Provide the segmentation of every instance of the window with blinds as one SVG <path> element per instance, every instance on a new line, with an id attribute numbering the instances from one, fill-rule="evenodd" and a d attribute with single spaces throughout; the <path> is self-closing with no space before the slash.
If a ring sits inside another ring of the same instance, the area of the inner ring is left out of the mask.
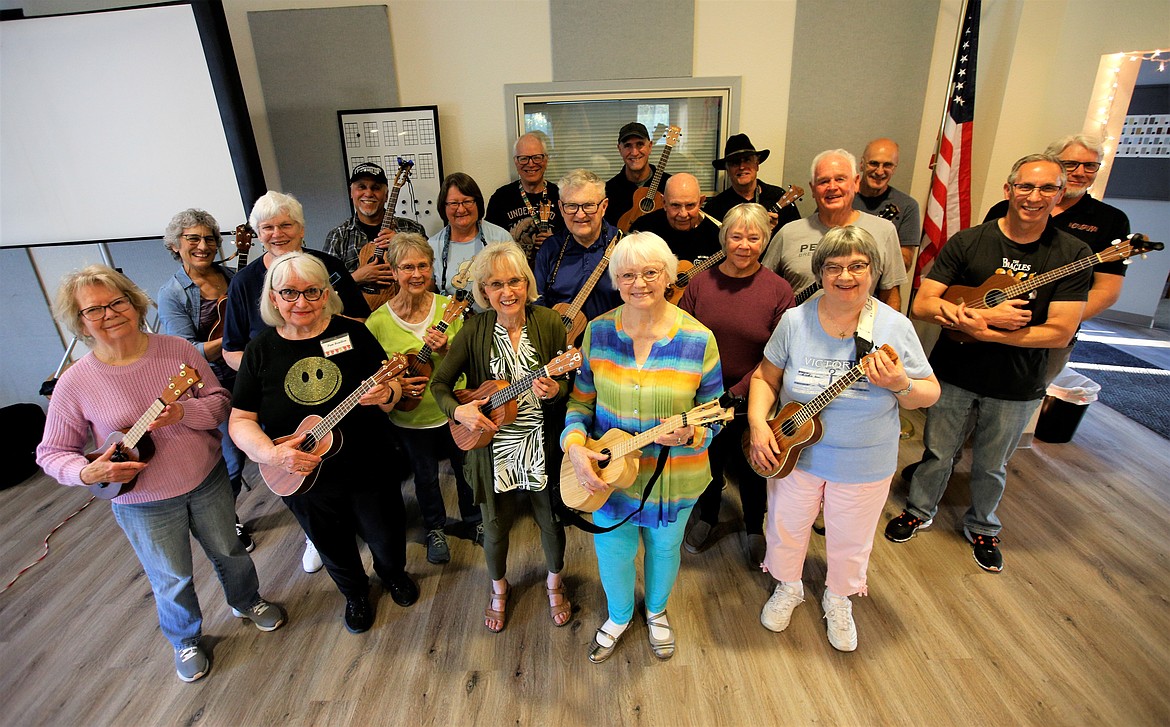
<path id="1" fill-rule="evenodd" d="M 662 150 L 661 139 L 670 125 L 681 128 L 681 136 L 671 153 L 666 171 L 670 173 L 687 172 L 695 175 L 706 193 L 714 192 L 717 179 L 711 161 L 719 156 L 729 125 L 731 88 L 670 89 L 636 92 L 597 91 L 515 94 L 518 133 L 537 131 L 547 134 L 550 154 L 547 177 L 555 181 L 574 168 L 587 168 L 607 180 L 623 168 L 618 149 L 618 131 L 625 124 L 635 121 L 645 124 L 655 145 L 650 161 L 657 166 Z"/>

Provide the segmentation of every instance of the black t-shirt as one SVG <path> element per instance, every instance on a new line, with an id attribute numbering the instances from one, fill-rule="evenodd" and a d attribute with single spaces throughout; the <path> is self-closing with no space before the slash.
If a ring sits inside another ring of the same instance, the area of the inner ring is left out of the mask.
<path id="1" fill-rule="evenodd" d="M 1087 191 L 1077 203 L 1060 214 L 1052 217 L 1052 222 L 1059 228 L 1086 242 L 1094 253 L 1099 253 L 1106 249 L 1113 241 L 1126 238 L 1130 233 L 1130 224 L 1127 216 L 1122 210 L 1093 198 Z M 1125 276 L 1128 267 L 1122 260 L 1095 265 L 1094 271 Z M 985 218 L 985 222 L 1006 216 L 1009 201 L 1003 200 L 992 207 Z"/>
<path id="2" fill-rule="evenodd" d="M 707 257 L 719 252 L 721 248 L 719 240 L 719 228 L 705 217 L 696 228 L 686 231 L 679 231 L 670 226 L 665 210 L 657 210 L 635 220 L 631 227 L 631 232 L 652 232 L 663 238 L 676 256 L 681 260 L 692 262 L 701 257 Z"/>
<path id="3" fill-rule="evenodd" d="M 761 180 L 757 180 L 757 190 L 756 199 L 752 200 L 744 199 L 733 188 L 729 187 L 722 192 L 707 200 L 703 209 L 710 216 L 721 221 L 732 207 L 749 202 L 755 202 L 762 205 L 770 211 L 772 206 L 784 195 L 786 189 L 765 183 Z M 778 210 L 778 221 L 773 232 L 789 222 L 801 219 L 802 216 L 795 202 Z"/>
<path id="4" fill-rule="evenodd" d="M 272 327 L 262 331 L 248 343 L 237 378 L 233 396 L 233 407 L 255 413 L 268 436 L 274 439 L 293 433 L 305 417 L 311 415 L 326 417 L 380 367 L 386 356 L 378 341 L 362 323 L 335 315 L 323 334 L 312 339 L 290 340 L 283 338 Z M 333 429 L 343 437 L 341 450 L 323 462 L 318 484 L 349 487 L 373 484 L 375 468 L 393 463 L 377 462 L 375 455 L 386 452 L 391 432 L 388 417 L 378 407 L 357 405 Z M 351 348 L 326 357 L 322 342 L 348 336 Z"/>
<path id="5" fill-rule="evenodd" d="M 1010 274 L 1023 281 L 1091 255 L 1086 244 L 1049 224 L 1039 241 L 1023 245 L 1013 242 L 1001 232 L 996 220 L 957 232 L 943 247 L 927 278 L 944 284 L 979 287 L 994 274 Z M 1048 349 L 1026 348 L 990 342 L 958 342 L 943 333 L 929 357 L 938 379 L 983 396 L 1022 401 L 1040 398 L 1044 394 Z M 1091 269 L 1087 268 L 1037 288 L 1027 308 L 1032 314 L 1029 326 L 1046 323 L 1049 303 L 1059 301 L 1085 301 L 1091 282 Z"/>
<path id="6" fill-rule="evenodd" d="M 489 199 L 484 219 L 505 229 L 515 237 L 514 229 L 521 221 L 532 216 L 521 194 L 521 187 L 519 181 L 513 181 L 498 188 Z M 527 196 L 532 210 L 538 213 L 541 202 L 546 198 L 551 204 L 552 217 L 550 219 L 553 233 L 563 229 L 565 225 L 558 206 L 559 188 L 551 182 L 546 182 L 546 189 L 544 193 L 528 193 Z"/>
<path id="7" fill-rule="evenodd" d="M 605 191 L 608 203 L 605 219 L 611 224 L 616 226 L 623 215 L 632 208 L 635 190 L 649 185 L 657 168 L 650 164 L 650 174 L 643 183 L 637 184 L 630 182 L 626 176 L 624 167 L 613 177 L 606 182 Z M 657 190 L 659 194 L 663 193 L 667 182 L 671 175 L 664 172 Z"/>

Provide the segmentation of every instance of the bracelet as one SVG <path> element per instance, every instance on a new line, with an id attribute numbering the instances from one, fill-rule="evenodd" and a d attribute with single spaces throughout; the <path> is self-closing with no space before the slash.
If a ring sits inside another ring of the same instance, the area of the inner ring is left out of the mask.
<path id="1" fill-rule="evenodd" d="M 898 391 L 893 392 L 895 396 L 902 397 L 908 395 L 913 389 L 913 380 L 908 378 L 908 382 L 907 386 L 903 389 Z"/>

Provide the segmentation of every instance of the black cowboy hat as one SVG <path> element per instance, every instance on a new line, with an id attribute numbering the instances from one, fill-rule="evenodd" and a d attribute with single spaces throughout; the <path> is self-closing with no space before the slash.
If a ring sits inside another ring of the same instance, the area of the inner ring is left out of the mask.
<path id="1" fill-rule="evenodd" d="M 757 150 L 746 134 L 735 134 L 728 138 L 725 144 L 725 150 L 723 158 L 713 160 L 712 165 L 716 170 L 726 170 L 726 163 L 730 158 L 747 154 L 754 154 L 758 156 L 758 162 L 763 163 L 771 153 L 768 149 Z"/>

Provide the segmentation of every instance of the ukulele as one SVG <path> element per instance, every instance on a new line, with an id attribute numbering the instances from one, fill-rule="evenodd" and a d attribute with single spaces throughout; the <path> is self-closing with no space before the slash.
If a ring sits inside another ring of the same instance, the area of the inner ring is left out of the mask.
<path id="1" fill-rule="evenodd" d="M 626 489 L 636 480 L 640 467 L 641 448 L 652 443 L 659 437 L 678 428 L 688 426 L 708 426 L 715 422 L 731 420 L 734 416 L 734 408 L 722 408 L 717 399 L 695 407 L 687 412 L 668 418 L 658 425 L 635 436 L 615 428 L 608 431 L 598 440 L 587 439 L 585 446 L 592 451 L 608 455 L 608 459 L 590 462 L 594 472 L 608 487 L 603 492 L 591 493 L 582 486 L 567 453 L 563 458 L 560 472 L 561 482 L 561 496 L 565 505 L 575 510 L 593 512 L 602 506 L 615 488 Z"/>
<path id="2" fill-rule="evenodd" d="M 990 277 L 980 286 L 949 286 L 941 298 L 956 305 L 965 302 L 968 309 L 981 310 L 990 309 L 1008 300 L 1028 296 L 1035 290 L 1047 284 L 1102 263 L 1121 261 L 1127 265 L 1131 263 L 1131 256 L 1137 254 L 1145 257 L 1147 252 L 1164 250 L 1164 243 L 1150 241 L 1144 234 L 1136 233 L 1125 239 L 1114 240 L 1109 248 L 1050 271 L 1032 276 L 1022 281 L 1010 274 L 997 274 Z M 945 333 L 955 341 L 972 341 L 976 339 L 960 331 L 944 329 Z"/>
<path id="3" fill-rule="evenodd" d="M 396 354 L 382 365 L 374 375 L 365 380 L 324 418 L 316 415 L 306 416 L 293 433 L 273 440 L 276 445 L 296 438 L 304 432 L 307 436 L 297 448 L 301 451 L 313 453 L 325 459 L 337 453 L 342 448 L 343 438 L 340 431 L 333 431 L 339 422 L 356 406 L 363 395 L 377 385 L 397 377 L 407 366 L 406 358 L 400 354 Z M 261 476 L 271 491 L 282 497 L 306 493 L 313 487 L 319 476 L 322 462 L 307 473 L 291 473 L 281 467 L 259 463 Z"/>
<path id="4" fill-rule="evenodd" d="M 233 257 L 237 259 L 237 272 L 246 267 L 254 233 L 247 224 L 240 224 L 235 229 L 235 242 L 236 252 L 230 257 L 224 260 L 225 263 Z M 211 341 L 222 338 L 225 320 L 227 298 L 226 294 L 217 299 L 215 306 L 216 321 L 212 327 L 205 341 Z"/>
<path id="5" fill-rule="evenodd" d="M 405 354 L 408 362 L 407 368 L 403 372 L 402 377 L 406 378 L 422 376 L 430 377 L 433 372 L 433 365 L 431 361 L 433 350 L 425 343 L 418 352 Z M 460 288 L 445 308 L 440 322 L 434 326 L 440 333 L 445 332 L 452 323 L 467 310 L 471 302 L 471 294 Z M 404 394 L 395 408 L 399 411 L 409 412 L 417 408 L 425 394 L 425 388 L 424 393 L 415 398 Z"/>
<path id="6" fill-rule="evenodd" d="M 666 133 L 663 150 L 650 183 L 647 187 L 640 187 L 634 190 L 632 207 L 619 219 L 617 227 L 623 232 L 628 232 L 633 222 L 642 216 L 663 207 L 664 197 L 658 190 L 671 152 L 681 135 L 680 127 L 671 125 Z"/>
<path id="7" fill-rule="evenodd" d="M 775 457 L 779 464 L 773 471 L 758 466 L 752 458 L 751 435 L 750 428 L 744 432 L 741 444 L 746 459 L 753 470 L 759 475 L 766 478 L 779 478 L 789 475 L 796 464 L 801 451 L 820 441 L 823 435 L 823 427 L 818 414 L 838 396 L 864 376 L 864 361 L 875 356 L 875 352 L 867 355 L 831 385 L 807 403 L 791 402 L 784 405 L 776 416 L 766 422 L 775 438 L 779 452 Z M 886 343 L 879 348 L 896 364 L 899 359 L 894 350 Z"/>
<path id="8" fill-rule="evenodd" d="M 387 230 L 396 231 L 396 219 L 394 212 L 402 187 L 409 178 L 414 161 L 398 158 L 398 169 L 395 174 L 391 191 L 385 207 L 385 211 L 379 233 Z M 385 285 L 372 283 L 362 284 L 361 290 L 371 311 L 375 310 L 398 293 L 398 285 L 395 281 Z M 378 248 L 372 240 L 362 247 L 358 256 L 359 262 L 365 261 L 361 264 L 371 264 L 380 265 L 385 263 L 385 248 Z"/>
<path id="9" fill-rule="evenodd" d="M 583 359 L 579 350 L 571 347 L 542 367 L 524 374 L 513 383 L 497 380 L 486 381 L 475 390 L 457 389 L 452 392 L 461 405 L 480 399 L 490 399 L 487 403 L 480 407 L 480 411 L 499 427 L 514 422 L 518 411 L 517 399 L 524 391 L 529 390 L 536 379 L 544 377 L 553 378 L 581 367 Z M 471 431 L 465 426 L 451 418 L 449 426 L 455 442 L 462 450 L 469 451 L 487 446 L 495 435 L 492 431 Z"/>
<path id="10" fill-rule="evenodd" d="M 615 246 L 623 234 L 620 229 L 607 246 L 602 259 L 584 283 L 578 293 L 570 303 L 558 303 L 553 305 L 553 310 L 560 314 L 566 330 L 566 345 L 571 347 L 583 332 L 587 323 L 587 319 L 581 311 L 586 301 L 607 267 Z M 567 237 L 565 244 L 574 244 Z"/>
<path id="11" fill-rule="evenodd" d="M 814 283 L 796 294 L 794 300 L 794 307 L 802 304 L 822 289 L 823 285 L 820 283 Z M 891 220 L 899 214 L 900 210 L 896 204 L 890 203 L 877 216 L 883 219 Z"/>
<path id="12" fill-rule="evenodd" d="M 720 263 L 726 256 L 725 250 L 721 250 L 698 263 L 682 260 L 678 264 L 678 274 L 675 282 L 669 286 L 665 292 L 665 297 L 669 302 L 677 304 L 685 292 L 687 286 L 698 274 Z M 784 207 L 794 203 L 803 197 L 805 190 L 790 185 L 787 192 L 769 209 L 773 211 L 778 211 Z M 720 226 L 721 222 L 709 217 L 707 217 Z"/>
<path id="13" fill-rule="evenodd" d="M 202 387 L 201 376 L 195 368 L 180 363 L 179 374 L 170 378 L 166 388 L 137 421 L 131 427 L 111 433 L 99 448 L 85 455 L 90 462 L 97 460 L 111 445 L 116 447 L 109 460 L 116 462 L 134 461 L 146 462 L 153 456 L 155 449 L 147 428 L 159 415 L 167 405 L 176 401 L 193 387 Z M 132 490 L 137 479 L 137 474 L 127 482 L 99 482 L 86 486 L 90 493 L 100 499 L 109 500 Z"/>

